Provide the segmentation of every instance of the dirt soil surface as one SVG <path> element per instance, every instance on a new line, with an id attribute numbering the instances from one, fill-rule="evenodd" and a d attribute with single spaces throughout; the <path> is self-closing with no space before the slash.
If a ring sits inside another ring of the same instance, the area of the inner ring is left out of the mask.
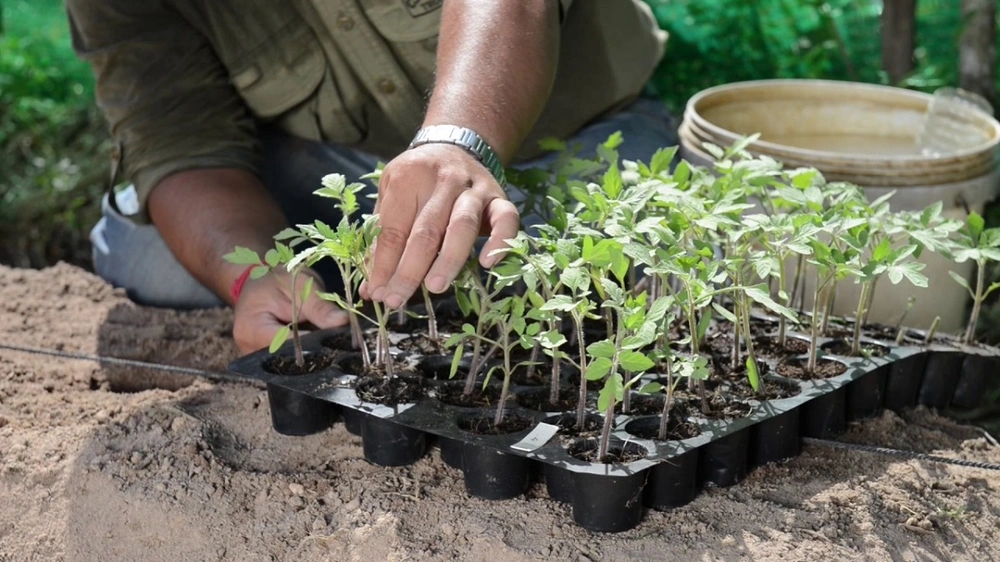
<path id="1" fill-rule="evenodd" d="M 691 504 L 667 513 L 648 512 L 638 529 L 615 535 L 593 535 L 573 525 L 570 507 L 548 499 L 543 485 L 535 485 L 524 499 L 494 502 L 471 498 L 465 492 L 460 473 L 443 464 L 435 449 L 412 467 L 386 469 L 365 462 L 359 442 L 339 425 L 321 435 L 299 438 L 278 436 L 271 428 L 265 391 L 248 385 L 219 384 L 0 350 L 0 561 L 336 561 L 471 560 L 868 560 L 873 561 L 1000 560 L 1000 473 L 811 447 L 791 462 L 760 469 L 735 487 L 705 491 Z M 41 271 L 0 268 L 0 341 L 220 370 L 235 356 L 229 311 L 180 312 L 140 308 L 98 279 L 73 266 L 61 265 Z M 950 457 L 1000 462 L 1000 450 L 979 431 L 919 409 L 853 424 L 844 440 L 929 452 Z"/>

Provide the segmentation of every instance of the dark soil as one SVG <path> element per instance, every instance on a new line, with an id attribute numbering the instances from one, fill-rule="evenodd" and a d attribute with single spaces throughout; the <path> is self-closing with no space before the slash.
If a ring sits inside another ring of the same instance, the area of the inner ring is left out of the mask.
<path id="1" fill-rule="evenodd" d="M 417 372 L 427 378 L 438 381 L 442 381 L 453 380 L 450 378 L 453 355 L 429 355 L 420 361 L 416 367 Z M 469 367 L 469 362 L 463 359 L 457 367 L 455 375 L 455 380 L 463 379 L 467 376 Z"/>
<path id="2" fill-rule="evenodd" d="M 897 328 L 890 326 L 870 323 L 862 326 L 862 335 L 869 338 L 889 342 L 894 341 L 897 335 Z M 854 326 L 852 322 L 837 322 L 836 324 L 831 322 L 825 335 L 829 337 L 842 338 L 853 338 Z"/>
<path id="3" fill-rule="evenodd" d="M 724 356 L 717 355 L 713 357 L 713 364 L 714 368 L 711 379 L 718 377 L 729 381 L 743 381 L 747 380 L 747 371 L 745 363 L 746 357 L 741 355 L 740 362 L 736 369 L 732 369 L 731 359 L 728 355 Z M 758 357 L 757 364 L 758 372 L 758 376 L 762 377 L 770 373 L 772 367 Z"/>
<path id="4" fill-rule="evenodd" d="M 915 330 L 907 330 L 904 340 L 905 344 L 922 347 L 925 346 L 926 333 L 922 333 Z M 935 344 L 955 347 L 959 344 L 957 339 L 939 335 L 935 335 L 931 340 L 931 344 Z"/>
<path id="5" fill-rule="evenodd" d="M 851 357 L 851 343 L 847 340 L 839 339 L 822 345 L 821 349 L 830 354 Z M 882 345 L 865 342 L 861 342 L 860 352 L 862 357 L 881 357 L 888 353 L 888 348 Z"/>
<path id="6" fill-rule="evenodd" d="M 596 414 L 586 414 L 582 430 L 577 427 L 577 417 L 575 413 L 570 412 L 548 418 L 544 422 L 558 426 L 559 428 L 558 435 L 579 437 L 584 436 L 594 436 L 602 430 L 603 422 L 603 417 Z"/>
<path id="7" fill-rule="evenodd" d="M 701 410 L 701 399 L 696 397 L 688 400 L 686 405 L 694 415 L 701 416 L 706 418 L 716 420 L 730 420 L 743 418 L 750 414 L 752 410 L 752 406 L 747 403 L 726 395 L 720 392 L 714 392 L 707 396 L 709 408 L 708 412 Z"/>
<path id="8" fill-rule="evenodd" d="M 345 374 L 360 376 L 373 376 L 377 377 L 385 374 L 384 368 L 372 365 L 369 369 L 365 369 L 361 353 L 350 353 L 335 358 L 332 363 Z M 398 361 L 394 361 L 394 373 L 402 373 L 408 369 Z"/>
<path id="9" fill-rule="evenodd" d="M 782 359 L 786 357 L 808 352 L 809 342 L 801 339 L 786 336 L 785 349 L 779 348 L 777 337 L 771 336 L 754 336 L 754 353 L 759 357 Z M 714 355 L 727 357 L 732 353 L 733 337 L 729 334 L 720 334 L 708 340 L 706 347 Z M 745 356 L 745 346 L 741 351 L 741 355 Z"/>
<path id="10" fill-rule="evenodd" d="M 783 348 L 778 345 L 778 338 L 774 336 L 762 336 L 755 339 L 754 343 L 755 347 L 755 351 L 759 356 L 764 357 L 780 359 L 790 356 L 808 353 L 810 344 L 809 341 L 794 337 L 786 336 L 785 343 Z"/>
<path id="11" fill-rule="evenodd" d="M 399 374 L 393 377 L 366 376 L 358 381 L 355 387 L 355 391 L 360 399 L 366 402 L 391 406 L 415 402 L 424 396 L 425 390 L 424 380 L 420 377 L 409 374 Z"/>
<path id="12" fill-rule="evenodd" d="M 481 385 L 477 384 L 475 389 L 470 396 L 463 396 L 464 385 L 464 381 L 452 381 L 444 384 L 437 392 L 438 399 L 442 402 L 453 406 L 464 407 L 494 407 L 499 403 L 500 399 L 501 389 L 495 385 L 488 385 L 484 391 Z"/>
<path id="13" fill-rule="evenodd" d="M 533 370 L 526 365 L 514 368 L 511 377 L 511 383 L 520 386 L 539 386 L 548 385 L 551 381 L 551 364 L 543 363 L 534 366 Z"/>
<path id="14" fill-rule="evenodd" d="M 507 413 L 499 425 L 494 425 L 493 415 L 490 414 L 484 417 L 478 416 L 463 418 L 458 421 L 459 428 L 465 431 L 479 435 L 500 435 L 516 433 L 527 429 L 535 424 L 535 420 L 513 414 Z"/>
<path id="15" fill-rule="evenodd" d="M 550 387 L 546 386 L 536 391 L 522 393 L 517 396 L 517 402 L 524 407 L 532 410 L 546 412 L 560 412 L 574 410 L 577 406 L 579 398 L 578 390 L 573 388 L 564 388 L 560 389 L 557 404 L 552 404 L 549 400 Z"/>
<path id="16" fill-rule="evenodd" d="M 607 455 L 600 459 L 597 458 L 598 450 L 597 444 L 592 439 L 570 448 L 569 453 L 574 457 L 584 462 L 606 464 L 621 464 L 633 462 L 645 458 L 647 454 L 645 450 L 641 447 L 632 443 L 624 445 L 618 444 L 613 444 L 609 446 Z"/>
<path id="17" fill-rule="evenodd" d="M 798 395 L 801 391 L 800 385 L 790 382 L 761 379 L 761 386 L 760 393 L 755 392 L 752 388 L 747 379 L 740 381 L 732 381 L 730 389 L 736 396 L 744 399 L 765 400 L 773 400 L 789 398 Z"/>
<path id="18" fill-rule="evenodd" d="M 475 319 L 470 317 L 463 316 L 461 310 L 453 299 L 448 299 L 434 303 L 435 315 L 439 331 L 446 332 L 460 332 L 462 327 L 466 323 L 474 323 Z M 426 325 L 426 320 L 419 320 L 422 322 Z M 418 321 L 417 319 L 411 319 L 411 321 Z"/>
<path id="19" fill-rule="evenodd" d="M 344 330 L 325 338 L 321 341 L 321 345 L 328 349 L 339 351 L 350 352 L 359 351 L 359 348 L 354 348 L 352 344 L 352 337 L 349 330 Z M 376 345 L 377 333 L 365 333 L 363 337 L 369 350 L 374 350 Z"/>
<path id="20" fill-rule="evenodd" d="M 847 366 L 840 362 L 826 359 L 817 359 L 817 366 L 815 372 L 809 374 L 805 368 L 805 359 L 792 359 L 777 366 L 777 374 L 781 376 L 798 380 L 819 380 L 835 377 L 846 372 Z"/>
<path id="21" fill-rule="evenodd" d="M 574 388 L 578 390 L 580 381 L 579 369 L 575 369 L 567 378 L 568 383 Z M 604 380 L 586 381 L 587 389 L 591 391 L 600 391 L 604 386 Z"/>
<path id="22" fill-rule="evenodd" d="M 898 330 L 894 327 L 880 324 L 869 323 L 862 326 L 862 333 L 873 338 L 892 341 L 897 335 Z"/>
<path id="23" fill-rule="evenodd" d="M 688 439 L 698 436 L 701 432 L 699 427 L 686 419 L 686 414 L 682 410 L 671 408 L 667 425 L 667 433 L 665 441 L 672 441 Z M 655 440 L 659 441 L 659 429 L 661 416 L 654 416 L 635 420 L 627 424 L 625 429 L 629 434 L 639 438 Z"/>
<path id="24" fill-rule="evenodd" d="M 661 413 L 666 398 L 664 393 L 653 395 L 633 394 L 630 401 L 630 409 L 627 414 L 636 416 L 649 415 L 655 415 Z M 623 403 L 620 402 L 615 405 L 615 413 L 623 413 Z M 661 384 L 666 384 L 664 380 Z"/>
<path id="25" fill-rule="evenodd" d="M 424 355 L 435 355 L 444 353 L 446 350 L 442 342 L 433 340 L 425 333 L 417 333 L 398 342 L 396 346 L 401 350 L 408 353 Z"/>
<path id="26" fill-rule="evenodd" d="M 333 362 L 334 358 L 333 354 L 323 353 L 310 353 L 304 355 L 304 365 L 300 367 L 296 362 L 294 356 L 290 355 L 272 355 L 264 361 L 262 367 L 268 372 L 272 374 L 286 376 L 295 376 L 315 373 L 329 368 Z"/>

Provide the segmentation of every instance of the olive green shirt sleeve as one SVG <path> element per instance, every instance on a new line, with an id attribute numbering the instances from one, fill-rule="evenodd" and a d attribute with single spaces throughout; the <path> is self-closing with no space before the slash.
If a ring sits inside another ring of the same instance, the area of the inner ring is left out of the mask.
<path id="1" fill-rule="evenodd" d="M 258 147 L 253 121 L 244 103 L 234 90 L 227 73 L 206 37 L 194 28 L 179 14 L 161 2 L 137 2 L 130 0 L 67 0 L 66 4 L 75 52 L 92 65 L 95 74 L 97 103 L 107 119 L 115 146 L 112 156 L 112 181 L 132 181 L 139 196 L 140 214 L 132 218 L 138 222 L 148 222 L 147 202 L 150 191 L 168 175 L 185 170 L 211 168 L 240 168 L 256 173 L 258 168 Z"/>

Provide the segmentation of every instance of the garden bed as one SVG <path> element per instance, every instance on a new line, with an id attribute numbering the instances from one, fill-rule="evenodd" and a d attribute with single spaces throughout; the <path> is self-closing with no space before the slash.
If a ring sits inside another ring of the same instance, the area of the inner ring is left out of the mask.
<path id="1" fill-rule="evenodd" d="M 757 468 L 735 487 L 706 490 L 685 506 L 667 511 L 646 510 L 641 525 L 621 534 L 590 534 L 571 522 L 572 507 L 549 498 L 545 485 L 535 480 L 522 499 L 489 502 L 467 495 L 461 473 L 443 463 L 436 448 L 410 466 L 383 469 L 364 460 L 361 441 L 337 423 L 328 431 L 306 437 L 287 437 L 273 431 L 264 388 L 187 381 L 162 374 L 0 351 L 0 558 L 15 560 L 297 560 L 556 560 L 697 559 L 812 560 L 861 559 L 884 562 L 906 558 L 929 560 L 1000 560 L 1000 475 L 977 469 L 809 447 L 794 459 Z M 77 268 L 63 265 L 41 271 L 0 269 L 0 335 L 9 343 L 104 354 L 222 371 L 238 354 L 230 336 L 232 316 L 226 309 L 183 313 L 136 306 L 98 279 Z M 979 432 L 920 407 L 849 424 L 842 440 L 997 463 L 1000 452 Z"/>

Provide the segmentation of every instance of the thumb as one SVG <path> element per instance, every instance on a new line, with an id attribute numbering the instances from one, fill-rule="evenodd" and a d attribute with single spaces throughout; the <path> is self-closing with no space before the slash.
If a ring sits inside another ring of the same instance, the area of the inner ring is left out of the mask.
<path id="1" fill-rule="evenodd" d="M 331 302 L 324 300 L 314 294 L 312 294 L 303 305 L 301 312 L 302 319 L 310 323 L 319 329 L 326 329 L 340 327 L 349 323 L 349 314 Z"/>
<path id="2" fill-rule="evenodd" d="M 234 339 L 241 352 L 246 353 L 254 352 L 269 347 L 276 333 L 286 325 L 269 312 L 263 311 L 241 318 L 234 328 Z"/>

